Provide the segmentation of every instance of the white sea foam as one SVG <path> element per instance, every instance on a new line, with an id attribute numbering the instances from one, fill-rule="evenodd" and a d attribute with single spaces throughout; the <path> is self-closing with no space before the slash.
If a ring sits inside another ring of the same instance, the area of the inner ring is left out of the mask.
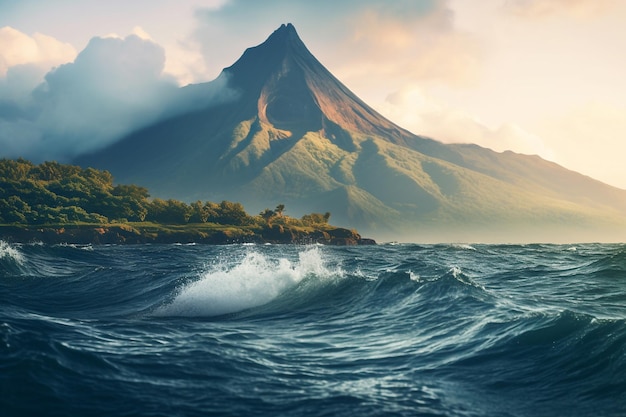
<path id="1" fill-rule="evenodd" d="M 409 270 L 409 276 L 411 281 L 420 282 L 421 280 L 421 278 L 419 274 L 415 273 L 414 272 Z"/>
<path id="2" fill-rule="evenodd" d="M 200 279 L 182 288 L 171 303 L 160 308 L 155 314 L 161 316 L 214 316 L 232 313 L 263 305 L 274 299 L 286 290 L 295 286 L 307 276 L 327 277 L 333 274 L 325 267 L 320 249 L 314 247 L 301 252 L 297 262 L 292 262 L 286 258 L 272 259 L 258 252 L 249 252 L 237 265 L 223 265 L 215 267 L 203 274 Z"/>
<path id="3" fill-rule="evenodd" d="M 475 251 L 476 251 L 476 248 L 469 244 L 452 244 L 452 247 L 456 249 Z"/>
<path id="4" fill-rule="evenodd" d="M 16 262 L 21 265 L 24 261 L 24 256 L 19 250 L 12 246 L 8 243 L 4 241 L 0 240 L 0 259 L 10 259 Z"/>

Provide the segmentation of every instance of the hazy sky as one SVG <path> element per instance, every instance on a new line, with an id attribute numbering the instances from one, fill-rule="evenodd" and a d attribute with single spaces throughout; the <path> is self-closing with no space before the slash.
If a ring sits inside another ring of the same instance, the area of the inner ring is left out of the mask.
<path id="1" fill-rule="evenodd" d="M 63 158 L 117 139 L 119 135 L 166 112 L 177 85 L 213 80 L 223 68 L 235 62 L 245 48 L 259 44 L 282 23 L 292 22 L 307 46 L 322 63 L 359 96 L 394 122 L 416 133 L 447 142 L 471 142 L 500 151 L 508 149 L 522 153 L 535 154 L 618 187 L 626 188 L 626 52 L 626 0 L 320 0 L 314 1 L 274 0 L 107 0 L 0 0 L 0 157 Z"/>

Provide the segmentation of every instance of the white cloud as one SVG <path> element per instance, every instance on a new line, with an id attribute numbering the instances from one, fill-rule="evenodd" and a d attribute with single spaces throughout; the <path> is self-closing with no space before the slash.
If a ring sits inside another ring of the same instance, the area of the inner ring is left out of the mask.
<path id="1" fill-rule="evenodd" d="M 140 26 L 135 26 L 132 31 L 132 34 L 135 35 L 144 40 L 147 40 L 154 41 L 154 40 L 150 34 L 144 29 Z"/>
<path id="2" fill-rule="evenodd" d="M 338 73 L 352 76 L 358 74 L 365 79 L 383 84 L 393 82 L 422 82 L 435 81 L 456 86 L 465 86 L 473 84 L 476 80 L 480 71 L 482 56 L 481 46 L 470 34 L 456 30 L 454 23 L 454 15 L 444 2 L 433 2 L 433 8 L 423 15 L 416 15 L 409 18 L 400 14 L 387 14 L 378 10 L 364 9 L 349 19 L 350 36 L 340 41 L 334 49 L 337 62 L 341 56 L 344 64 L 338 68 Z"/>
<path id="3" fill-rule="evenodd" d="M 0 87 L 13 92 L 13 96 L 0 101 L 0 147 L 4 156 L 14 157 L 22 156 L 37 160 L 46 159 L 66 160 L 80 153 L 102 147 L 118 139 L 124 135 L 163 116 L 187 109 L 191 106 L 206 106 L 213 100 L 219 100 L 226 96 L 220 95 L 223 85 L 215 84 L 214 90 L 203 89 L 201 97 L 191 97 L 188 103 L 179 101 L 181 92 L 173 78 L 163 73 L 165 60 L 163 48 L 151 41 L 142 39 L 135 35 L 130 35 L 125 38 L 93 38 L 73 62 L 62 65 L 47 74 L 44 82 L 33 91 L 22 89 L 18 91 L 12 90 L 6 85 Z M 27 73 L 28 66 L 14 66 L 7 72 L 8 80 L 12 81 Z"/>
<path id="4" fill-rule="evenodd" d="M 594 101 L 581 105 L 577 105 L 559 114 L 544 118 L 540 127 L 542 135 L 559 157 L 554 160 L 566 166 L 576 167 L 579 171 L 598 179 L 617 186 L 626 189 L 626 164 L 624 160 L 626 153 L 626 106 L 613 104 L 605 102 Z"/>
<path id="5" fill-rule="evenodd" d="M 73 60 L 76 55 L 76 50 L 69 44 L 58 41 L 52 37 L 37 33 L 31 36 L 25 34 L 9 26 L 0 28 L 0 59 L 0 77 L 5 77 L 10 67 L 27 64 L 34 64 L 48 69 L 54 66 Z"/>
<path id="6" fill-rule="evenodd" d="M 64 65 L 46 75 L 46 83 L 34 93 L 42 108 L 37 121 L 48 137 L 59 138 L 59 146 L 67 146 L 72 143 L 72 151 L 78 152 L 90 149 L 96 144 L 100 146 L 114 140 L 133 126 L 140 125 L 158 114 L 164 98 L 173 94 L 176 87 L 175 83 L 162 77 L 165 58 L 162 48 L 152 42 L 141 39 L 133 34 L 124 39 L 110 38 L 93 38 L 85 49 L 81 52 L 73 63 Z"/>
<path id="7" fill-rule="evenodd" d="M 474 143 L 498 151 L 512 150 L 519 153 L 540 155 L 545 158 L 552 159 L 553 153 L 540 137 L 529 132 L 514 123 L 504 123 L 495 128 L 491 128 L 465 111 L 453 108 L 435 99 L 416 87 L 407 87 L 388 96 L 385 102 L 376 106 L 381 113 L 401 126 L 417 134 L 431 137 L 445 143 Z"/>
<path id="8" fill-rule="evenodd" d="M 43 80 L 43 75 L 53 67 L 73 60 L 76 56 L 76 50 L 69 44 L 58 41 L 52 37 L 37 33 L 31 36 L 25 34 L 9 26 L 0 28 L 0 77 L 0 93 L 4 93 L 0 97 L 9 98 L 17 91 L 33 87 Z M 17 74 L 25 68 L 29 76 Z M 13 90 L 9 94 L 7 90 Z"/>
<path id="9" fill-rule="evenodd" d="M 595 18 L 606 13 L 618 4 L 616 0 L 509 0 L 505 3 L 504 10 L 507 12 L 520 17 L 533 19 L 557 16 L 563 16 L 581 19 Z"/>
<path id="10" fill-rule="evenodd" d="M 193 83 L 204 82 L 208 81 L 214 77 L 202 52 L 202 49 L 199 43 L 193 40 L 181 41 L 167 48 L 164 72 L 171 75 L 178 81 L 179 85 L 185 85 Z"/>

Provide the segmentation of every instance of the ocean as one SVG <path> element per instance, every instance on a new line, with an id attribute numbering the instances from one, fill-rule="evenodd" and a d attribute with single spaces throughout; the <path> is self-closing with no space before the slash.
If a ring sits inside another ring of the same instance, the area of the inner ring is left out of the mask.
<path id="1" fill-rule="evenodd" d="M 280 245 L 110 245 L 94 246 L 0 243 L 0 416 L 552 416 L 626 416 L 626 244 L 531 245 L 443 245 L 387 244 L 351 247 Z"/>

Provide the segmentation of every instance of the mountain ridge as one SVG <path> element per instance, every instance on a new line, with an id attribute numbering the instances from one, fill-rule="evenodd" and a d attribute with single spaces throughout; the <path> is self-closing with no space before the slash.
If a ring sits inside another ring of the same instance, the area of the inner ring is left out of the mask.
<path id="1" fill-rule="evenodd" d="M 234 64 L 224 69 L 216 81 L 185 90 L 208 89 L 219 80 L 237 93 L 230 101 L 176 116 L 147 127 L 96 153 L 79 157 L 77 163 L 110 170 L 120 181 L 145 184 L 154 194 L 190 201 L 198 199 L 241 201 L 247 207 L 260 210 L 280 202 L 294 210 L 330 210 L 336 222 L 356 227 L 371 235 L 398 240 L 516 240 L 515 233 L 523 240 L 557 240 L 567 236 L 577 239 L 624 239 L 626 227 L 626 192 L 539 158 L 510 152 L 499 153 L 474 145 L 448 145 L 411 133 L 388 120 L 366 104 L 337 79 L 310 53 L 290 23 L 277 28 L 263 43 L 247 49 Z"/>

